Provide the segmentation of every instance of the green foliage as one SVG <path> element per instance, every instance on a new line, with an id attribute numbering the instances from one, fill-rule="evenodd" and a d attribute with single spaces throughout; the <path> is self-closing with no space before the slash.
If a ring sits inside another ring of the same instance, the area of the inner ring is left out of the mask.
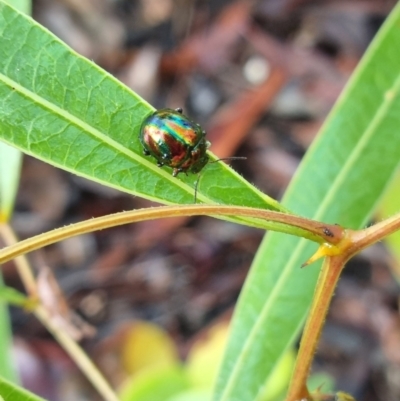
<path id="1" fill-rule="evenodd" d="M 18 10 L 30 16 L 32 7 L 31 3 L 31 0 L 3 0 Z"/>
<path id="2" fill-rule="evenodd" d="M 1 286 L 3 287 L 0 287 L 0 300 L 16 306 L 25 307 L 34 307 L 36 302 L 32 300 L 32 301 L 23 294 L 17 290 L 12 287 L 5 286 Z"/>
<path id="3" fill-rule="evenodd" d="M 7 145 L 1 142 L 0 145 L 0 224 L 8 221 L 11 215 L 19 182 L 20 170 L 22 155 L 18 150 Z M 10 354 L 11 345 L 11 339 L 9 319 L 7 310 L 3 302 L 0 301 L 0 354 L 3 358 L 0 358 L 0 374 L 9 379 L 15 381 L 17 380 Z M 30 14 L 31 4 L 30 0 L 8 0 L 7 2 L 22 12 Z M 0 275 L 0 289 L 3 286 L 1 274 Z"/>
<path id="4" fill-rule="evenodd" d="M 379 206 L 378 215 L 383 218 L 387 218 L 400 211 L 400 207 L 399 203 L 400 195 L 400 171 L 398 171 L 386 192 L 383 197 Z M 392 256 L 390 265 L 392 273 L 395 279 L 400 283 L 400 232 L 397 231 L 385 239 L 385 243 Z"/>
<path id="5" fill-rule="evenodd" d="M 144 156 L 142 146 L 138 139 L 141 122 L 155 109 L 106 72 L 77 54 L 44 28 L 25 16 L 0 2 L 0 131 L 2 140 L 29 154 L 69 171 L 120 190 L 163 203 L 193 203 L 194 197 L 193 185 L 197 177 L 193 175 L 172 177 L 170 169 L 157 167 L 154 159 Z M 279 204 L 254 188 L 224 163 L 217 163 L 206 166 L 198 196 L 199 201 L 242 205 L 245 198 L 248 206 L 261 207 L 276 210 L 284 210 Z M 218 187 L 212 179 L 218 175 Z"/>
<path id="6" fill-rule="evenodd" d="M 144 371 L 138 374 L 133 381 L 131 381 L 124 387 L 120 393 L 120 397 L 121 401 L 152 401 L 167 400 L 171 397 L 185 390 L 188 386 L 187 380 L 183 369 L 178 366 L 174 367 L 168 366 L 159 366 Z"/>
<path id="7" fill-rule="evenodd" d="M 0 137 L 6 143 L 63 169 L 123 191 L 167 204 L 193 202 L 194 176 L 173 178 L 170 170 L 157 168 L 154 160 L 144 157 L 138 136 L 141 123 L 154 109 L 111 76 L 74 52 L 45 29 L 0 1 Z M 357 228 L 365 224 L 382 192 L 397 168 L 400 137 L 397 133 L 400 117 L 400 73 L 397 67 L 397 50 L 400 45 L 400 6 L 397 6 L 371 46 L 323 128 L 321 134 L 308 153 L 285 195 L 283 206 L 259 192 L 222 162 L 206 166 L 198 196 L 200 201 L 263 207 L 274 210 L 292 210 L 301 215 L 319 220 Z M 271 376 L 273 369 L 297 337 L 312 297 L 318 270 L 316 265 L 301 270 L 300 266 L 316 247 L 306 241 L 273 232 L 267 236 L 256 257 L 235 313 L 232 332 L 216 389 L 215 401 L 261 401 L 262 386 Z M 271 226 L 249 220 L 240 221 L 266 228 Z"/>
<path id="8" fill-rule="evenodd" d="M 20 151 L 0 141 L 0 222 L 6 222 L 10 219 L 19 182 L 19 178 L 22 155 Z"/>
<path id="9" fill-rule="evenodd" d="M 396 170 L 399 162 L 400 136 L 398 132 L 400 124 L 400 73 L 396 49 L 400 47 L 400 5 L 397 5 L 371 45 L 313 145 L 308 152 L 284 197 L 284 205 L 298 214 L 330 223 L 338 223 L 351 228 L 363 227 L 371 215 L 380 196 Z M 300 270 L 300 266 L 311 254 L 316 247 L 306 241 L 276 233 L 268 233 L 258 252 L 235 311 L 231 334 L 214 399 L 220 401 L 258 401 L 261 386 L 285 351 L 296 339 L 301 328 L 312 297 L 319 268 L 315 264 Z"/>
<path id="10" fill-rule="evenodd" d="M 21 388 L 16 386 L 10 382 L 0 377 L 0 400 L 3 401 L 43 401 L 45 400 Z"/>
<path id="11" fill-rule="evenodd" d="M 8 313 L 5 302 L 0 299 L 0 356 L 1 354 L 0 363 L 0 375 L 14 382 L 17 382 L 17 376 L 14 367 L 13 359 L 11 355 L 12 346 L 11 335 L 11 330 Z M 3 281 L 0 275 L 0 288 L 3 288 Z"/>

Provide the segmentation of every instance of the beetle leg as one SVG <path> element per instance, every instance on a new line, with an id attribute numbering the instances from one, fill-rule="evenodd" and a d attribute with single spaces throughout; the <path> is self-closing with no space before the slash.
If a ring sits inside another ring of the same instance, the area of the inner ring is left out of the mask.
<path id="1" fill-rule="evenodd" d="M 160 162 L 157 162 L 157 166 L 160 167 L 162 167 L 164 164 Z"/>
<path id="2" fill-rule="evenodd" d="M 173 171 L 172 175 L 174 176 L 172 177 L 176 177 L 181 171 L 182 173 L 182 169 L 180 168 L 174 168 Z"/>
<path id="3" fill-rule="evenodd" d="M 150 154 L 150 152 L 148 150 L 144 149 L 143 148 L 143 153 L 145 156 L 149 156 Z"/>
<path id="4" fill-rule="evenodd" d="M 183 109 L 180 107 L 179 107 L 175 109 L 178 113 L 182 114 L 183 113 Z"/>

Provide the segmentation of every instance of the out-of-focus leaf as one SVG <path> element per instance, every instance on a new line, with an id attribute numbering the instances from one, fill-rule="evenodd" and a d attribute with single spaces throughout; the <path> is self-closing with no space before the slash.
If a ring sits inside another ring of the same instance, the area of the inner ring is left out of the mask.
<path id="1" fill-rule="evenodd" d="M 265 384 L 263 388 L 260 392 L 255 401 L 272 401 L 276 400 L 280 397 L 282 397 L 288 386 L 294 366 L 295 362 L 296 355 L 293 349 L 289 349 L 283 356 L 281 360 L 277 364 L 274 370 Z"/>
<path id="2" fill-rule="evenodd" d="M 191 386 L 199 388 L 209 389 L 211 390 L 215 382 L 222 359 L 223 353 L 228 337 L 228 322 L 223 321 L 209 328 L 193 345 L 189 353 L 186 363 L 186 369 Z M 295 359 L 295 354 L 293 350 L 289 349 L 277 365 L 274 371 L 267 382 L 263 384 L 263 389 L 255 401 L 272 401 L 277 399 L 285 390 L 289 382 L 294 365 Z"/>
<path id="3" fill-rule="evenodd" d="M 0 300 L 0 363 L 0 375 L 9 380 L 16 382 L 18 381 L 12 356 L 12 351 L 11 328 L 8 313 L 6 306 L 6 302 Z M 4 286 L 1 276 L 0 277 L 0 287 Z"/>
<path id="4" fill-rule="evenodd" d="M 190 350 L 186 363 L 186 369 L 190 382 L 193 387 L 206 388 L 212 389 L 216 379 L 217 373 L 221 363 L 224 349 L 227 341 L 229 324 L 224 321 L 223 322 L 216 324 L 206 331 L 193 345 Z"/>
<path id="5" fill-rule="evenodd" d="M 0 286 L 0 300 L 14 305 L 22 307 L 26 307 L 33 306 L 34 302 L 30 303 L 29 298 L 17 290 L 11 287 L 6 286 L 2 286 L 1 288 Z M 36 303 L 37 305 L 37 300 Z"/>
<path id="6" fill-rule="evenodd" d="M 313 374 L 308 378 L 307 383 L 308 388 L 310 392 L 314 392 L 319 391 L 324 394 L 329 393 L 333 393 L 335 388 L 335 378 L 327 373 L 324 373 L 320 372 L 322 373 L 317 373 Z"/>
<path id="7" fill-rule="evenodd" d="M 121 344 L 121 356 L 122 364 L 127 372 L 131 374 L 135 374 L 146 368 L 155 366 L 164 365 L 168 366 L 179 363 L 178 353 L 174 343 L 168 334 L 157 325 L 150 323 L 141 321 L 137 321 L 124 331 L 124 337 Z"/>
<path id="8" fill-rule="evenodd" d="M 21 161 L 22 155 L 20 151 L 0 141 L 0 223 L 4 223 L 9 220 L 14 206 L 15 197 L 17 192 L 19 181 Z"/>
<path id="9" fill-rule="evenodd" d="M 154 401 L 167 400 L 174 395 L 179 394 L 188 387 L 186 376 L 184 371 L 180 366 L 172 365 L 167 366 L 163 365 L 153 366 L 143 370 L 139 373 L 127 381 L 122 388 L 119 393 L 121 401 Z"/>
<path id="10" fill-rule="evenodd" d="M 192 389 L 183 392 L 164 401 L 211 401 L 212 394 L 211 390 L 199 389 Z"/>
<path id="11" fill-rule="evenodd" d="M 0 396 L 6 401 L 45 401 L 44 399 L 37 396 L 21 388 L 16 386 L 3 378 L 0 377 Z"/>

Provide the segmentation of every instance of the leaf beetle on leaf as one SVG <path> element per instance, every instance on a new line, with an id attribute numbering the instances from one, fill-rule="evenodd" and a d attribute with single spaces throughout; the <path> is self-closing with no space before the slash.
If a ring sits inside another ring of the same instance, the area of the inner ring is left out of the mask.
<path id="1" fill-rule="evenodd" d="M 187 117 L 182 114 L 182 108 L 174 109 L 162 109 L 155 112 L 145 119 L 141 127 L 139 139 L 143 146 L 144 154 L 153 156 L 157 161 L 159 167 L 166 166 L 173 168 L 173 176 L 177 176 L 181 172 L 198 174 L 209 161 L 209 156 L 206 154 L 210 144 L 205 138 L 206 134 L 202 128 Z"/>
<path id="2" fill-rule="evenodd" d="M 172 109 L 167 108 L 158 110 L 146 118 L 143 122 L 140 130 L 139 139 L 143 147 L 143 151 L 146 156 L 151 156 L 155 158 L 159 167 L 167 166 L 173 169 L 172 175 L 176 177 L 180 172 L 198 174 L 209 163 L 213 163 L 223 160 L 246 159 L 243 157 L 231 157 L 210 161 L 207 151 L 211 144 L 206 138 L 206 133 L 201 126 L 182 114 L 182 108 Z M 195 204 L 197 196 L 198 178 L 195 185 Z"/>

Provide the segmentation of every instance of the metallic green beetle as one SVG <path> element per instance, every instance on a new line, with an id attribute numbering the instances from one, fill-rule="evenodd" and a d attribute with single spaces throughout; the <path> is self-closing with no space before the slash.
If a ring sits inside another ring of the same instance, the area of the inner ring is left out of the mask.
<path id="1" fill-rule="evenodd" d="M 145 119 L 142 125 L 139 138 L 143 146 L 144 154 L 153 156 L 157 161 L 157 166 L 170 166 L 173 170 L 173 176 L 177 176 L 181 172 L 190 172 L 196 174 L 200 172 L 209 161 L 207 153 L 210 143 L 205 138 L 206 132 L 198 125 L 182 114 L 182 108 L 175 109 L 162 109 L 157 111 Z"/>

